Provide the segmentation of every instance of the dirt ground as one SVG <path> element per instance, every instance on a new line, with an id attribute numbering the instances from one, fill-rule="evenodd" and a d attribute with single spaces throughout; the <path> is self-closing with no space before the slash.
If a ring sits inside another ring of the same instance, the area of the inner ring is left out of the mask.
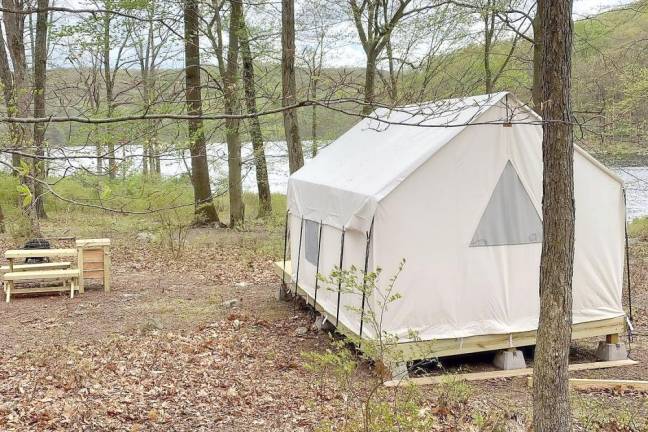
<path id="1" fill-rule="evenodd" d="M 271 269 L 271 259 L 236 235 L 218 230 L 193 233 L 188 249 L 177 259 L 155 244 L 129 236 L 113 237 L 112 260 L 112 292 L 106 293 L 98 286 L 71 300 L 65 294 L 15 298 L 10 304 L 0 303 L 0 431 L 53 430 L 118 431 L 311 431 L 326 420 L 341 425 L 346 396 L 334 392 L 322 396 L 317 374 L 304 367 L 301 352 L 323 352 L 330 347 L 330 338 L 312 328 L 312 317 L 293 303 L 276 301 L 274 296 L 280 282 Z M 648 396 L 619 389 L 611 392 L 574 394 L 574 414 L 580 430 L 639 430 L 648 417 Z M 497 411 L 508 417 L 511 430 L 526 430 L 530 416 L 530 392 L 524 378 L 495 380 L 472 384 L 464 413 Z M 638 271 L 633 304 L 638 335 L 632 343 L 630 357 L 641 362 L 638 366 L 581 372 L 574 377 L 648 379 L 648 322 L 645 317 L 648 299 L 643 267 Z M 450 370 L 473 371 L 490 369 L 488 354 L 442 362 Z M 587 340 L 573 344 L 573 361 L 591 361 L 597 340 Z M 463 429 L 440 417 L 437 430 L 490 430 L 476 422 L 473 429 Z M 433 410 L 440 402 L 436 389 L 420 388 Z M 607 426 L 595 416 L 608 413 L 623 417 Z M 19 246 L 7 238 L 0 241 L 0 251 Z M 365 364 L 359 374 L 372 375 Z"/>

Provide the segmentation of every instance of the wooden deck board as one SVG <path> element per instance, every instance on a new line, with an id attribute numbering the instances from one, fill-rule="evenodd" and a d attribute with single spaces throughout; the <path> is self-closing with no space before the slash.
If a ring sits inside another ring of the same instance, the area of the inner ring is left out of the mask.
<path id="1" fill-rule="evenodd" d="M 80 273 L 78 269 L 65 269 L 63 270 L 53 270 L 31 271 L 26 271 L 7 273 L 2 276 L 4 280 L 20 281 L 29 280 L 36 280 L 59 279 L 74 278 L 78 277 Z"/>
<path id="2" fill-rule="evenodd" d="M 49 263 L 23 264 L 15 264 L 13 267 L 13 271 L 19 271 L 42 270 L 46 270 L 65 269 L 69 268 L 73 264 L 70 262 L 53 262 Z M 9 266 L 1 266 L 0 269 L 1 272 L 9 272 Z"/>
<path id="3" fill-rule="evenodd" d="M 5 252 L 4 256 L 8 259 L 16 259 L 36 257 L 62 257 L 77 256 L 77 249 L 68 248 L 70 249 L 31 249 L 9 250 Z"/>

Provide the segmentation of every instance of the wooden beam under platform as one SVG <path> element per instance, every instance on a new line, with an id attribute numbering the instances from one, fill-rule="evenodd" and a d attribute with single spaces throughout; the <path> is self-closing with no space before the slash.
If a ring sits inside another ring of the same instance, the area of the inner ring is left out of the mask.
<path id="1" fill-rule="evenodd" d="M 415 378 L 406 378 L 397 380 L 385 381 L 384 386 L 393 387 L 401 385 L 432 385 L 456 381 L 475 381 L 518 377 L 529 376 L 533 374 L 533 368 L 522 368 L 524 369 L 502 370 L 457 374 L 449 374 L 434 376 L 427 376 Z M 636 361 L 628 359 L 625 360 L 609 361 L 586 363 L 569 364 L 569 371 L 575 371 L 601 369 L 635 365 L 640 363 Z"/>

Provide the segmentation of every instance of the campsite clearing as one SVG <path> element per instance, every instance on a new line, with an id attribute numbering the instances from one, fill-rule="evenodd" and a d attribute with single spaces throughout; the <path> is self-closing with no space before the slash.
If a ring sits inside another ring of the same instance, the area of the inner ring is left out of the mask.
<path id="1" fill-rule="evenodd" d="M 279 282 L 272 269 L 273 257 L 266 255 L 256 241 L 260 232 L 233 233 L 217 230 L 201 230 L 184 255 L 168 267 L 169 255 L 154 244 L 132 241 L 132 235 L 113 236 L 113 289 L 110 294 L 90 284 L 83 297 L 47 296 L 17 299 L 9 305 L 0 305 L 2 347 L 0 353 L 0 429 L 10 431 L 40 430 L 49 427 L 80 428 L 91 424 L 106 430 L 203 430 L 216 427 L 233 432 L 254 430 L 273 431 L 312 431 L 321 420 L 340 421 L 346 395 L 322 374 L 305 370 L 302 352 L 325 352 L 331 345 L 328 337 L 311 329 L 310 315 L 289 302 L 277 302 L 274 297 Z M 470 398 L 437 421 L 440 428 L 471 421 L 473 413 L 529 417 L 530 396 L 524 376 L 470 383 Z M 597 392 L 577 395 L 575 414 L 577 421 L 591 404 L 619 413 L 629 411 L 648 419 L 644 396 L 630 393 Z M 648 361 L 648 340 L 639 337 L 632 345 L 631 357 L 641 363 L 636 366 L 574 373 L 573 377 L 645 380 Z M 492 371 L 490 353 L 450 359 L 442 363 L 450 373 Z M 573 343 L 574 362 L 592 362 L 597 339 Z M 647 304 L 646 289 L 642 284 L 636 291 L 636 314 L 644 316 Z M 431 409 L 438 407 L 441 388 L 421 387 Z M 358 372 L 368 387 L 375 381 L 371 371 L 365 365 Z M 0 242 L 3 251 L 17 245 L 6 240 Z M 644 268 L 637 269 L 637 280 L 643 280 Z M 328 389 L 323 394 L 320 384 L 324 378 Z M 647 322 L 638 320 L 638 327 L 645 330 Z M 235 306 L 226 306 L 231 299 L 239 300 Z"/>

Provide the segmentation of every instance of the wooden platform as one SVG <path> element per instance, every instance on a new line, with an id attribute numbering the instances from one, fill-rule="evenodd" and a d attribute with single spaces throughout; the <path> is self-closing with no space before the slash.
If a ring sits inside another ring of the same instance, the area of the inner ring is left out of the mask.
<path id="1" fill-rule="evenodd" d="M 421 341 L 400 343 L 393 351 L 394 360 L 408 361 L 496 350 L 536 345 L 536 330 L 531 331 L 510 333 L 504 334 L 494 334 L 457 338 L 440 339 L 431 341 Z M 572 340 L 618 334 L 625 332 L 625 318 L 621 316 L 616 318 L 573 324 Z M 279 277 L 283 277 L 291 292 L 295 292 L 295 285 L 291 278 L 291 261 L 286 261 L 285 270 L 283 261 L 274 262 L 275 272 Z M 336 317 L 325 310 L 318 304 L 314 307 L 332 323 L 336 323 Z M 308 304 L 313 304 L 313 298 L 298 286 L 297 293 L 306 300 Z M 342 334 L 349 336 L 355 334 L 340 322 L 336 330 Z"/>

